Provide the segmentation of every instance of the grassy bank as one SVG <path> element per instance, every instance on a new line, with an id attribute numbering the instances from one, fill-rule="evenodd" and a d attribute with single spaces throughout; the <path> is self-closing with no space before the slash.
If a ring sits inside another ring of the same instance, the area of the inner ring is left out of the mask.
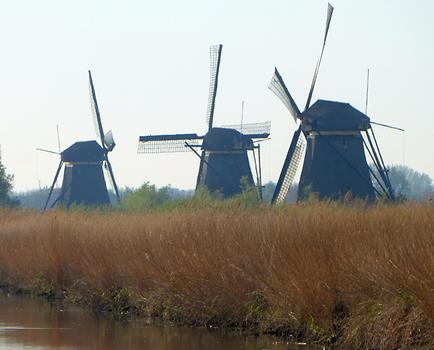
<path id="1" fill-rule="evenodd" d="M 243 209 L 239 207 L 196 210 L 179 209 L 165 212 L 144 213 L 75 213 L 53 212 L 45 214 L 17 210 L 0 212 L 0 275 L 3 282 L 45 294 L 60 294 L 76 302 L 120 314 L 136 313 L 188 324 L 244 327 L 260 332 L 273 332 L 325 343 L 335 343 L 344 348 L 382 348 L 431 347 L 434 342 L 434 209 L 432 205 L 406 204 L 365 208 L 340 206 L 335 204 L 310 203 L 272 209 L 264 208 Z"/>

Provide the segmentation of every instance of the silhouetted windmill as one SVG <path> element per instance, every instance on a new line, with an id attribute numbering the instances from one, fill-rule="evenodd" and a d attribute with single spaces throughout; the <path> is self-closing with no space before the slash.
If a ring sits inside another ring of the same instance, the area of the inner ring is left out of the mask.
<path id="1" fill-rule="evenodd" d="M 97 137 L 101 144 L 94 140 L 90 141 L 81 141 L 75 143 L 60 153 L 60 161 L 43 210 L 46 210 L 49 204 L 53 190 L 63 165 L 65 165 L 62 185 L 60 195 L 50 205 L 51 208 L 57 204 L 61 204 L 67 208 L 74 204 L 83 204 L 89 206 L 94 206 L 109 205 L 110 201 L 103 172 L 103 164 L 107 171 L 116 195 L 117 201 L 120 202 L 118 188 L 114 176 L 111 164 L 108 158 L 108 153 L 112 151 L 115 146 L 112 132 L 104 133 L 91 72 L 88 71 L 91 104 Z"/>
<path id="2" fill-rule="evenodd" d="M 366 199 L 370 201 L 375 200 L 375 194 L 384 195 L 393 200 L 394 194 L 387 172 L 369 117 L 351 106 L 350 104 L 323 100 L 319 100 L 311 106 L 311 101 L 325 46 L 333 12 L 333 7 L 328 3 L 326 27 L 321 53 L 317 63 L 306 103 L 302 113 L 298 107 L 285 85 L 276 67 L 275 72 L 269 87 L 285 105 L 296 122 L 300 121 L 299 127 L 294 134 L 273 195 L 272 203 L 277 203 L 285 200 L 298 168 L 301 159 L 306 148 L 303 167 L 298 189 L 298 199 L 302 200 L 311 192 L 316 193 L 320 199 L 330 198 L 335 199 L 341 198 L 349 192 L 356 198 Z M 364 150 L 364 146 L 378 172 L 378 176 L 371 170 L 367 163 Z M 371 177 L 378 183 L 380 190 L 376 189 L 373 185 Z"/>
<path id="3" fill-rule="evenodd" d="M 242 178 L 246 181 L 245 185 L 255 186 L 248 157 L 247 151 L 252 151 L 255 164 L 259 194 L 261 193 L 260 146 L 254 144 L 254 139 L 265 139 L 269 137 L 271 122 L 224 127 L 213 127 L 214 115 L 221 59 L 222 45 L 215 45 L 210 48 L 211 67 L 210 76 L 209 98 L 206 119 L 208 131 L 203 137 L 196 134 L 176 134 L 141 136 L 140 135 L 138 153 L 161 153 L 193 151 L 200 159 L 199 170 L 196 183 L 196 190 L 204 186 L 212 193 L 218 192 L 226 198 L 242 192 Z"/>

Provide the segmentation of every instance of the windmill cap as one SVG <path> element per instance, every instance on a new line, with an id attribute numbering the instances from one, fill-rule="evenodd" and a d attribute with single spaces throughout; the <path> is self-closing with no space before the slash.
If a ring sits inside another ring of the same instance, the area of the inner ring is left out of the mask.
<path id="1" fill-rule="evenodd" d="M 81 141 L 75 143 L 66 149 L 61 153 L 61 157 L 63 162 L 72 162 L 70 163 L 79 162 L 100 162 L 104 160 L 104 151 L 100 145 L 95 141 Z"/>
<path id="2" fill-rule="evenodd" d="M 215 127 L 210 130 L 204 137 L 202 148 L 206 150 L 217 151 L 229 151 L 233 150 L 236 151 L 249 149 L 253 149 L 253 143 L 251 138 L 247 136 L 242 134 L 238 131 L 234 129 L 226 128 L 221 128 Z"/>
<path id="3" fill-rule="evenodd" d="M 323 131 L 344 131 L 365 130 L 370 127 L 370 118 L 352 106 L 348 103 L 324 100 L 317 100 L 309 109 L 301 114 L 300 118 L 302 121 L 302 127 L 304 131 L 316 130 Z"/>

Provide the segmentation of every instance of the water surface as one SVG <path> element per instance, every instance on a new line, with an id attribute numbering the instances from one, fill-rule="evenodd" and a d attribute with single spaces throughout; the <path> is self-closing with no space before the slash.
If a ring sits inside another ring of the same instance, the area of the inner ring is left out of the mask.
<path id="1" fill-rule="evenodd" d="M 297 346 L 272 337 L 265 337 L 245 336 L 235 332 L 181 327 L 152 325 L 145 321 L 132 321 L 125 323 L 113 320 L 109 317 L 97 316 L 86 310 L 76 307 L 59 303 L 49 303 L 42 300 L 26 297 L 8 296 L 0 293 L 0 350 L 32 349 L 36 350 L 57 349 L 68 350 L 95 349 L 116 350 L 120 349 L 131 350 L 141 349 L 148 350 L 215 350 L 219 349 L 232 350 L 255 350 L 259 349 L 282 350 L 308 349 L 308 346 Z"/>

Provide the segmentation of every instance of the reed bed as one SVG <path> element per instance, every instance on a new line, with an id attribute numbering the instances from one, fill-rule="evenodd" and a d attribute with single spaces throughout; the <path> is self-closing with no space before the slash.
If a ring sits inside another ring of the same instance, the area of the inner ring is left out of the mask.
<path id="1" fill-rule="evenodd" d="M 52 212 L 43 214 L 27 211 L 0 211 L 0 277 L 3 283 L 41 293 L 62 295 L 74 301 L 119 314 L 140 314 L 191 325 L 243 327 L 258 332 L 268 332 L 351 348 L 390 349 L 421 347 L 432 349 L 434 342 L 434 207 L 429 204 L 378 205 L 369 207 L 340 205 L 332 203 L 312 203 L 273 208 L 234 208 L 171 211 L 146 213 L 120 213 Z"/>

